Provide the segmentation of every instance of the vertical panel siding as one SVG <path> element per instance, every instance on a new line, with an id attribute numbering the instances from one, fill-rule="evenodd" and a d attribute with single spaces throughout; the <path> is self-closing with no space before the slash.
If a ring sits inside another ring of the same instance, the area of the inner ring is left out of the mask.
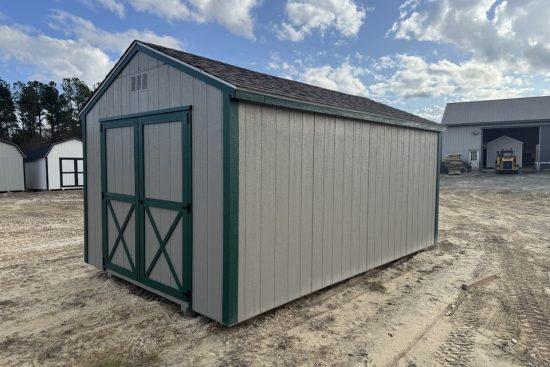
<path id="1" fill-rule="evenodd" d="M 300 289 L 300 295 L 304 295 L 312 291 L 312 270 L 313 248 L 313 199 L 315 190 L 313 186 L 314 174 L 314 143 L 315 125 L 313 115 L 308 115 L 302 114 L 302 154 L 301 158 L 295 157 L 301 160 L 301 203 L 300 242 L 301 246 L 300 259 L 300 278 L 301 282 Z"/>
<path id="2" fill-rule="evenodd" d="M 362 122 L 245 103 L 239 103 L 240 140 L 239 265 L 239 320 L 243 320 L 311 292 L 433 244 L 437 134 L 428 132 Z"/>
<path id="3" fill-rule="evenodd" d="M 130 62 L 98 102 L 89 112 L 86 117 L 86 125 L 88 165 L 88 229 L 89 263 L 97 267 L 102 268 L 101 237 L 101 197 L 99 139 L 100 135 L 99 122 L 100 118 L 117 116 L 140 112 L 154 111 L 165 108 L 192 105 L 192 134 L 193 148 L 192 157 L 193 179 L 193 306 L 194 310 L 216 320 L 221 321 L 222 291 L 222 261 L 223 247 L 222 236 L 223 232 L 222 219 L 223 210 L 222 131 L 222 92 L 149 56 L 139 53 Z M 139 73 L 148 73 L 148 88 L 138 92 L 130 92 L 130 77 Z M 171 216 L 159 212 L 160 223 L 168 222 Z M 168 187 L 169 181 L 159 183 L 159 190 Z"/>
<path id="4" fill-rule="evenodd" d="M 466 126 L 462 127 L 448 127 L 447 131 L 443 132 L 442 141 L 442 154 L 444 155 L 456 153 L 461 154 L 462 160 L 467 160 L 469 150 L 477 150 L 481 151 L 482 145 L 482 136 L 480 127 L 476 126 Z M 480 133 L 474 136 L 474 131 L 478 131 Z"/>
<path id="5" fill-rule="evenodd" d="M 0 141 L 0 192 L 5 191 L 19 191 L 25 189 L 24 176 L 24 170 L 23 157 L 19 151 L 15 146 Z"/>

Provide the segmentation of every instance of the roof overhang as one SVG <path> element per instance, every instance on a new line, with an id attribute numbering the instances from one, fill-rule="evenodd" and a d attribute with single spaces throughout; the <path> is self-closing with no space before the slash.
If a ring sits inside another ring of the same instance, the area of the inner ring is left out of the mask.
<path id="1" fill-rule="evenodd" d="M 389 117 L 381 115 L 346 109 L 337 108 L 337 107 L 311 103 L 294 99 L 283 98 L 283 97 L 252 91 L 237 89 L 234 98 L 240 100 L 248 102 L 288 108 L 311 112 L 318 113 L 359 120 L 384 124 L 402 126 L 417 129 L 433 131 L 446 131 L 445 126 L 434 122 L 433 124 L 422 123 Z"/>
<path id="2" fill-rule="evenodd" d="M 532 120 L 510 121 L 500 121 L 478 122 L 467 123 L 453 124 L 444 124 L 442 125 L 448 128 L 451 127 L 495 127 L 495 128 L 503 126 L 504 127 L 530 127 L 543 126 L 550 125 L 550 119 L 543 119 L 539 120 Z"/>

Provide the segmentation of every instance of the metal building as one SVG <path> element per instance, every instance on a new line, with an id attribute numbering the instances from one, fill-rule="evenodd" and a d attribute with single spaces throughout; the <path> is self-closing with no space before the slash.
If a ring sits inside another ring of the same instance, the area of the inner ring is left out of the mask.
<path id="1" fill-rule="evenodd" d="M 519 162 L 520 166 L 527 167 L 541 166 L 546 168 L 550 168 L 550 96 L 482 101 L 454 103 L 447 104 L 441 123 L 447 128 L 443 135 L 442 149 L 444 154 L 460 153 L 463 160 L 471 162 L 473 167 L 486 168 L 494 167 L 493 153 L 488 148 L 488 143 L 503 136 L 522 142 L 521 152 L 516 153 L 522 158 Z"/>
<path id="2" fill-rule="evenodd" d="M 75 138 L 57 142 L 44 144 L 28 152 L 25 162 L 26 186 L 28 190 L 44 190 L 75 189 L 82 188 L 84 183 L 83 144 L 81 140 Z"/>
<path id="3" fill-rule="evenodd" d="M 440 125 L 373 101 L 247 70 L 173 49 L 137 41 L 133 42 L 81 112 L 85 149 L 85 261 L 229 326 L 372 268 L 433 245 L 437 235 L 438 177 L 437 172 Z"/>
<path id="4" fill-rule="evenodd" d="M 0 140 L 0 192 L 13 191 L 21 191 L 25 190 L 25 177 L 23 161 L 25 156 L 18 146 L 10 142 Z"/>

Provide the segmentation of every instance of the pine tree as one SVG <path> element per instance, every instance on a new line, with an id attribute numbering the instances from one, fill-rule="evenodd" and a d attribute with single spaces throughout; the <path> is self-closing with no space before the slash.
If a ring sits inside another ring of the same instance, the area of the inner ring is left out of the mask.
<path id="1" fill-rule="evenodd" d="M 18 127 L 15 106 L 12 95 L 11 89 L 8 83 L 1 79 L 0 80 L 0 139 L 5 140 L 9 140 L 17 133 Z"/>

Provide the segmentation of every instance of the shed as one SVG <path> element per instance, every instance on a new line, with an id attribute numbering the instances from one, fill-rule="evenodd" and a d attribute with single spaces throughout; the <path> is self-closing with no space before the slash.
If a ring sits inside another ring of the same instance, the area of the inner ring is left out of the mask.
<path id="1" fill-rule="evenodd" d="M 25 163 L 26 185 L 28 190 L 44 190 L 75 189 L 82 188 L 84 183 L 83 144 L 81 140 L 76 138 L 66 140 L 42 145 L 30 151 L 27 156 Z"/>
<path id="2" fill-rule="evenodd" d="M 437 236 L 438 210 L 438 154 L 441 125 L 374 101 L 244 69 L 185 52 L 135 40 L 81 111 L 85 152 L 85 262 L 227 325 L 232 325 L 320 289 L 435 244 Z"/>
<path id="3" fill-rule="evenodd" d="M 13 191 L 21 191 L 25 190 L 24 163 L 23 163 L 25 156 L 18 146 L 10 142 L 0 140 L 0 192 Z"/>
<path id="4" fill-rule="evenodd" d="M 487 143 L 486 147 L 487 155 L 487 167 L 494 168 L 496 160 L 497 152 L 499 151 L 512 149 L 517 158 L 517 161 L 520 167 L 522 167 L 522 162 L 523 142 L 513 138 L 503 135 Z"/>

